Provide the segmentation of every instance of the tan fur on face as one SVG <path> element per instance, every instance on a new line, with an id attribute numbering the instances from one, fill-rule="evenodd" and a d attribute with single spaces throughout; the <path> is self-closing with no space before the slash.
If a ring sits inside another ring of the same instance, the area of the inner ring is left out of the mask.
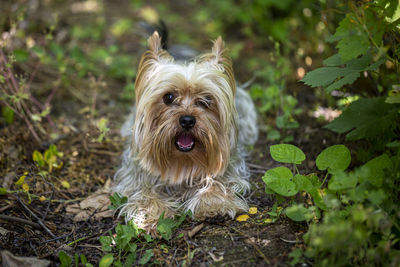
<path id="1" fill-rule="evenodd" d="M 231 149 L 236 146 L 237 130 L 237 115 L 234 104 L 235 84 L 230 58 L 228 57 L 221 38 L 216 39 L 211 53 L 203 56 L 197 61 L 183 65 L 175 64 L 169 54 L 161 48 L 161 40 L 156 32 L 149 39 L 149 50 L 142 56 L 135 85 L 137 106 L 133 145 L 138 160 L 141 167 L 153 175 L 158 176 L 167 183 L 174 184 L 179 184 L 185 181 L 190 182 L 195 178 L 213 177 L 224 173 L 229 162 Z M 184 115 L 190 115 L 196 118 L 196 125 L 190 132 L 196 139 L 194 150 L 188 152 L 181 152 L 176 149 L 174 144 L 176 136 L 182 132 L 179 122 L 179 118 Z M 163 96 L 168 93 L 174 93 L 177 97 L 173 105 L 166 105 L 163 101 Z M 198 101 L 207 96 L 212 98 L 209 108 L 205 108 L 198 105 Z"/>

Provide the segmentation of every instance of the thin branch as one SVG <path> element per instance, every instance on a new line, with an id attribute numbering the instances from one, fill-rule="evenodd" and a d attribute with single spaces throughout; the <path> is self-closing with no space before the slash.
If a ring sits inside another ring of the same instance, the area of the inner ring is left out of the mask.
<path id="1" fill-rule="evenodd" d="M 29 225 L 35 228 L 40 229 L 41 227 L 40 225 L 31 221 L 29 221 L 25 219 L 17 217 L 5 215 L 0 214 L 0 219 L 8 221 L 12 221 L 24 224 Z"/>
<path id="2" fill-rule="evenodd" d="M 25 210 L 26 210 L 36 219 L 38 223 L 52 238 L 56 238 L 57 236 L 52 233 L 50 229 L 48 229 L 46 225 L 42 222 L 40 218 L 27 207 L 19 197 L 17 194 L 16 196 L 19 202 Z"/>

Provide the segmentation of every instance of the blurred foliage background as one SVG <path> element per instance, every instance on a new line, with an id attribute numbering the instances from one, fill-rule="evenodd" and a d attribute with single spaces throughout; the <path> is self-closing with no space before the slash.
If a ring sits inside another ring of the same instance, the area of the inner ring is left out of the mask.
<path id="1" fill-rule="evenodd" d="M 157 24 L 162 20 L 168 28 L 169 45 L 184 44 L 200 51 L 211 49 L 211 41 L 222 35 L 230 50 L 238 83 L 248 83 L 248 89 L 258 108 L 261 133 L 261 144 L 266 145 L 272 142 L 290 142 L 298 145 L 314 156 L 322 150 L 321 144 L 308 139 L 310 127 L 319 128 L 336 118 L 327 128 L 340 135 L 334 135 L 337 140 L 349 142 L 354 156 L 351 167 L 356 168 L 377 156 L 385 154 L 385 166 L 391 166 L 391 173 L 386 175 L 383 184 L 368 186 L 360 178 L 356 192 L 366 197 L 354 197 L 354 193 L 345 190 L 336 192 L 332 208 L 335 212 L 324 211 L 327 219 L 316 218 L 308 235 L 306 256 L 324 265 L 371 262 L 378 265 L 388 262 L 394 266 L 399 263 L 399 209 L 394 205 L 398 201 L 399 171 L 399 105 L 400 83 L 399 68 L 400 46 L 399 28 L 400 8 L 397 0 L 355 1 L 311 0 L 233 0 L 215 1 L 207 0 L 169 1 L 111 0 L 64 1 L 60 0 L 2 0 L 0 4 L 0 73 L 1 129 L 21 124 L 31 135 L 31 146 L 42 145 L 67 133 L 64 125 L 72 125 L 82 131 L 87 132 L 100 143 L 107 139 L 108 132 L 117 130 L 134 99 L 134 83 L 138 61 L 146 46 L 147 32 L 142 23 Z M 351 240 L 345 239 L 336 244 L 332 236 L 352 236 Z M 303 254 L 297 252 L 293 254 L 294 264 L 302 261 Z M 355 233 L 350 232 L 354 225 L 361 231 Z M 367 195 L 373 191 L 375 195 L 369 201 Z M 369 216 L 383 210 L 377 218 Z M 383 175 L 383 166 L 378 172 Z M 321 183 L 321 192 L 326 189 Z"/>

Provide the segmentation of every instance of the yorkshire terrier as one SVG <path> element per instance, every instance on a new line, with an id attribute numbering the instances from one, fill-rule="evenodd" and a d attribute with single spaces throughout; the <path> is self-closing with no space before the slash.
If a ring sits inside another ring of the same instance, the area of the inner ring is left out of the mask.
<path id="1" fill-rule="evenodd" d="M 221 37 L 215 41 L 211 53 L 204 54 L 189 62 L 176 62 L 170 54 L 162 48 L 160 35 L 156 32 L 148 40 L 149 49 L 142 55 L 135 83 L 136 104 L 131 115 L 122 127 L 121 134 L 128 137 L 129 142 L 123 154 L 121 166 L 115 175 L 116 185 L 113 190 L 128 197 L 128 201 L 121 211 L 129 221 L 133 219 L 140 227 L 154 229 L 159 218 L 163 212 L 165 217 L 172 217 L 180 211 L 191 211 L 194 218 L 202 219 L 227 214 L 233 218 L 237 212 L 249 210 L 243 195 L 251 188 L 248 180 L 250 175 L 245 163 L 246 147 L 254 144 L 258 135 L 255 106 L 249 96 L 242 88 L 237 87 L 233 72 L 231 59 Z"/>

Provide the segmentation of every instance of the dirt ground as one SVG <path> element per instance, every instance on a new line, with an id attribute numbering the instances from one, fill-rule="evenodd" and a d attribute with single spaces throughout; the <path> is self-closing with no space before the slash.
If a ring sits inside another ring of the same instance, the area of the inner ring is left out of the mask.
<path id="1" fill-rule="evenodd" d="M 14 193 L 0 195 L 0 251 L 7 250 L 18 256 L 29 256 L 50 261 L 52 266 L 59 266 L 58 252 L 62 250 L 73 256 L 76 253 L 85 255 L 90 263 L 96 265 L 104 253 L 98 238 L 113 230 L 120 220 L 116 215 L 101 209 L 95 209 L 86 214 L 80 222 L 76 220 L 73 207 L 89 196 L 100 192 L 106 183 L 111 180 L 119 164 L 119 159 L 124 142 L 119 135 L 119 128 L 129 110 L 129 104 L 118 97 L 116 88 L 122 84 L 110 83 L 97 93 L 96 110 L 99 116 L 106 117 L 110 123 L 110 131 L 103 143 L 93 142 L 98 133 L 89 114 L 83 109 L 88 106 L 62 93 L 55 97 L 52 104 L 56 113 L 53 119 L 60 133 L 57 139 L 37 144 L 24 123 L 17 121 L 10 125 L 0 124 L 0 187 L 16 190 L 15 182 L 22 176 L 26 176 L 25 180 L 29 186 L 29 193 L 35 195 L 29 204 L 28 194 Z M 247 197 L 249 205 L 259 210 L 244 223 L 225 217 L 211 218 L 203 222 L 187 219 L 175 235 L 182 231 L 189 231 L 202 224 L 201 229 L 191 238 L 187 237 L 159 243 L 153 247 L 155 264 L 178 266 L 184 265 L 203 266 L 289 266 L 288 254 L 296 247 L 302 246 L 302 236 L 307 226 L 281 218 L 272 223 L 268 213 L 275 201 L 265 193 L 262 176 L 268 169 L 277 166 L 268 153 L 271 143 L 267 141 L 265 132 L 261 131 L 259 141 L 255 146 L 248 161 L 251 174 L 252 191 Z M 330 134 L 320 129 L 320 125 L 305 112 L 299 120 L 301 126 L 293 130 L 294 144 L 299 145 L 307 155 L 314 155 L 320 150 L 321 144 L 329 143 Z M 32 160 L 33 150 L 45 151 L 52 143 L 64 154 L 60 161 L 63 165 L 44 177 L 38 174 L 39 170 Z M 315 170 L 315 164 L 311 158 L 305 165 L 308 170 Z M 299 98 L 301 106 L 310 105 L 308 97 Z M 303 91 L 301 84 L 293 84 L 293 91 Z M 161 243 L 169 246 L 167 250 L 159 248 Z M 63 181 L 67 181 L 70 188 L 63 187 Z M 46 201 L 40 201 L 40 196 L 46 197 Z M 239 66 L 238 72 L 246 73 Z"/>

